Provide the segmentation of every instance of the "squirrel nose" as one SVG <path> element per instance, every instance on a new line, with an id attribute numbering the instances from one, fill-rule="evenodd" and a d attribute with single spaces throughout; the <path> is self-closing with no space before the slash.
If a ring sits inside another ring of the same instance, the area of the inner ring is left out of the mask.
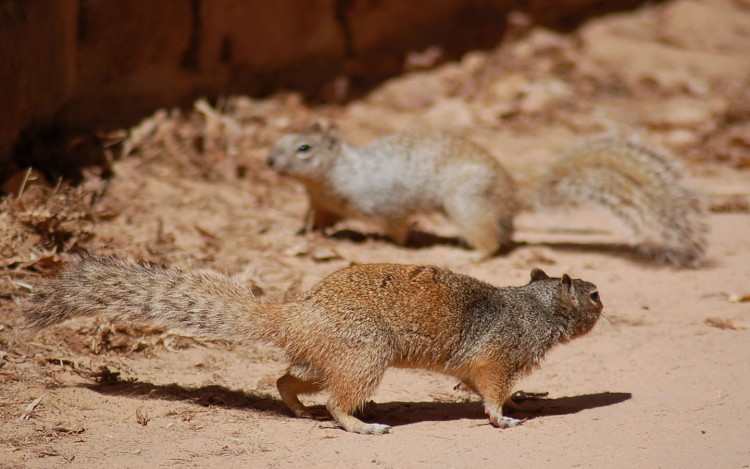
<path id="1" fill-rule="evenodd" d="M 267 158 L 266 160 L 266 164 L 270 167 L 273 168 L 275 161 L 275 159 L 273 153 L 270 153 Z"/>

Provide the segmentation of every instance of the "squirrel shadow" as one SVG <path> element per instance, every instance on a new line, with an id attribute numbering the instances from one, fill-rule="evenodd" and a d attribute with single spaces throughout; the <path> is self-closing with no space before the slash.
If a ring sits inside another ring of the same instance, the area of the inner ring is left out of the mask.
<path id="1" fill-rule="evenodd" d="M 512 245 L 506 247 L 495 255 L 504 256 L 520 248 L 547 247 L 553 250 L 604 254 L 625 259 L 646 266 L 663 266 L 664 262 L 656 258 L 645 255 L 636 246 L 620 243 L 533 242 L 521 241 L 514 241 Z M 462 239 L 457 237 L 443 236 L 417 230 L 411 230 L 405 247 L 418 249 L 442 246 L 461 247 L 465 249 L 470 249 Z M 328 237 L 339 240 L 345 240 L 359 244 L 372 240 L 393 243 L 390 238 L 382 234 L 369 232 L 364 233 L 349 229 L 341 229 L 325 235 Z"/>
<path id="2" fill-rule="evenodd" d="M 407 241 L 404 247 L 415 249 L 420 249 L 441 246 L 459 247 L 468 250 L 472 250 L 462 238 L 451 236 L 441 236 L 433 233 L 412 229 L 409 232 Z M 344 240 L 359 244 L 372 240 L 395 244 L 391 238 L 383 234 L 370 232 L 364 233 L 349 229 L 341 229 L 325 235 L 331 239 Z M 505 255 L 511 252 L 516 246 L 514 242 L 514 245 L 502 248 L 496 255 Z"/>
<path id="3" fill-rule="evenodd" d="M 175 383 L 163 385 L 131 380 L 109 383 L 85 384 L 80 386 L 101 394 L 116 396 L 122 396 L 172 401 L 188 401 L 205 407 L 214 406 L 236 409 L 253 409 L 266 413 L 282 415 L 291 415 L 286 406 L 278 397 L 263 392 L 234 390 L 220 385 L 212 385 L 196 387 L 183 386 Z"/>
<path id="4" fill-rule="evenodd" d="M 427 421 L 445 421 L 467 419 L 487 420 L 480 401 L 471 402 L 392 402 L 377 404 L 376 419 L 379 423 L 397 426 Z M 536 398 L 524 400 L 521 410 L 508 412 L 513 418 L 532 419 L 548 416 L 573 414 L 590 409 L 618 404 L 631 398 L 633 394 L 624 392 L 604 392 L 592 394 L 555 398 Z M 530 406 L 527 402 L 533 402 Z"/>
<path id="5" fill-rule="evenodd" d="M 540 247 L 547 247 L 554 250 L 584 253 L 590 253 L 605 254 L 614 257 L 618 257 L 646 266 L 664 266 L 665 262 L 655 257 L 650 257 L 641 252 L 636 246 L 620 243 L 586 243 L 564 242 L 540 242 L 536 243 L 520 242 L 515 246 Z"/>
<path id="6" fill-rule="evenodd" d="M 463 247 L 467 248 L 466 244 L 459 237 L 451 237 L 441 236 L 430 233 L 417 230 L 410 230 L 406 246 L 410 248 L 427 248 L 435 246 L 444 246 Z M 370 240 L 392 243 L 394 242 L 387 236 L 382 234 L 369 232 L 365 233 L 349 229 L 341 229 L 332 232 L 326 235 L 327 237 L 339 240 L 346 240 L 355 243 L 360 244 Z"/>
<path id="7" fill-rule="evenodd" d="M 87 384 L 81 386 L 102 394 L 174 401 L 185 401 L 205 406 L 216 406 L 235 409 L 251 409 L 265 413 L 291 417 L 291 413 L 283 402 L 276 396 L 262 392 L 233 390 L 219 385 L 189 387 L 176 384 L 160 385 L 136 381 L 121 381 L 114 383 Z M 479 401 L 461 402 L 396 402 L 377 403 L 373 408 L 365 408 L 365 419 L 394 426 L 406 425 L 426 421 L 447 421 L 463 419 L 487 420 Z M 584 395 L 554 398 L 533 398 L 525 400 L 522 409 L 511 414 L 517 418 L 532 419 L 547 416 L 573 414 L 585 410 L 617 404 L 632 398 L 632 393 L 616 392 L 605 392 Z M 314 405 L 309 407 L 313 414 L 330 418 L 323 405 Z M 533 403 L 530 407 L 527 402 Z"/>

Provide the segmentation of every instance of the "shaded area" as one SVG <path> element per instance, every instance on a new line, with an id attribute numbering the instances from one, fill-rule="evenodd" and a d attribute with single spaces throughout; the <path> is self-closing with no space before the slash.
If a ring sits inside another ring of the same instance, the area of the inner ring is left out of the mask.
<path id="1" fill-rule="evenodd" d="M 426 421 L 445 421 L 469 418 L 470 419 L 486 420 L 487 418 L 483 411 L 482 405 L 478 402 L 392 402 L 378 404 L 376 421 L 393 426 L 404 425 Z M 555 398 L 529 399 L 523 403 L 523 411 L 507 413 L 515 418 L 530 419 L 547 416 L 574 414 L 585 410 L 615 405 L 630 399 L 632 394 L 624 392 L 605 392 L 575 396 Z"/>
<path id="2" fill-rule="evenodd" d="M 465 243 L 460 238 L 443 236 L 416 230 L 410 230 L 406 246 L 416 248 L 427 248 L 440 245 L 449 246 L 465 246 Z M 356 243 L 363 243 L 370 240 L 393 242 L 388 236 L 380 233 L 370 232 L 364 233 L 349 229 L 334 230 L 328 237 L 339 240 L 345 240 Z"/>
<path id="3" fill-rule="evenodd" d="M 496 255 L 504 256 L 518 249 L 537 247 L 546 247 L 556 250 L 586 253 L 592 253 L 603 254 L 628 260 L 646 266 L 663 266 L 664 262 L 653 255 L 649 255 L 640 251 L 636 246 L 622 243 L 590 242 L 538 242 L 514 241 L 512 245 L 501 251 Z M 411 230 L 406 247 L 419 249 L 439 246 L 462 247 L 469 249 L 466 244 L 461 238 L 453 236 L 444 236 L 417 230 Z M 364 243 L 368 241 L 381 241 L 392 242 L 389 237 L 383 234 L 372 232 L 364 233 L 350 229 L 340 229 L 332 232 L 326 236 L 338 240 L 344 240 L 356 243 Z"/>
<path id="4" fill-rule="evenodd" d="M 106 162 L 105 153 L 82 155 L 77 139 L 94 140 L 97 133 L 128 127 L 159 107 L 186 106 L 199 97 L 216 98 L 235 93 L 265 96 L 280 90 L 296 90 L 314 102 L 343 102 L 359 97 L 389 78 L 409 70 L 428 68 L 463 55 L 470 50 L 493 48 L 505 38 L 516 38 L 535 23 L 561 30 L 571 30 L 585 20 L 602 13 L 637 7 L 643 0 L 593 1 L 442 0 L 429 2 L 334 0 L 247 2 L 238 0 L 161 2 L 157 5 L 144 0 L 62 2 L 9 0 L 0 7 L 0 100 L 5 104 L 0 120 L 0 182 L 19 167 L 32 165 L 55 176 L 78 178 L 78 167 Z M 67 136 L 61 153 L 58 138 L 50 139 L 49 134 Z"/>
<path id="5" fill-rule="evenodd" d="M 213 385 L 197 387 L 183 386 L 175 383 L 164 385 L 158 385 L 150 383 L 137 381 L 120 381 L 122 382 L 85 385 L 81 386 L 101 394 L 173 401 L 187 401 L 203 406 L 215 406 L 238 409 L 252 409 L 275 414 L 291 415 L 284 403 L 278 398 L 262 392 L 235 390 L 219 385 Z"/>
<path id="6" fill-rule="evenodd" d="M 253 409 L 267 413 L 291 416 L 290 412 L 286 406 L 279 398 L 263 392 L 234 390 L 218 385 L 195 387 L 189 387 L 176 384 L 160 385 L 136 381 L 109 384 L 83 385 L 88 389 L 102 394 L 164 400 L 186 401 L 205 406 L 216 406 L 237 409 Z M 464 419 L 486 419 L 480 402 L 390 402 L 373 404 L 372 402 L 366 406 L 363 418 L 394 426 L 404 425 L 426 421 L 446 421 Z M 604 392 L 584 395 L 554 398 L 528 399 L 524 400 L 520 411 L 509 413 L 517 418 L 531 419 L 547 416 L 574 414 L 585 410 L 619 404 L 631 398 L 632 394 L 624 392 Z M 309 406 L 316 418 L 330 418 L 323 405 Z"/>
<path id="7" fill-rule="evenodd" d="M 664 262 L 640 252 L 636 246 L 622 243 L 595 243 L 573 242 L 543 242 L 535 243 L 519 242 L 518 246 L 541 246 L 550 248 L 555 250 L 585 253 L 605 254 L 609 256 L 622 258 L 646 266 L 658 266 L 663 267 Z"/>

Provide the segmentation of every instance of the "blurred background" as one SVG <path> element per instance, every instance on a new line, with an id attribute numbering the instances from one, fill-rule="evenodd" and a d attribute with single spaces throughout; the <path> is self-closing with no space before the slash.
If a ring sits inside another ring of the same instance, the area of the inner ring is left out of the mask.
<path id="1" fill-rule="evenodd" d="M 128 127 L 161 106 L 189 105 L 197 98 L 242 93 L 261 97 L 282 89 L 299 90 L 309 101 L 340 102 L 356 97 L 388 77 L 416 68 L 427 68 L 458 57 L 473 49 L 495 47 L 506 35 L 520 32 L 534 23 L 561 30 L 571 30 L 586 19 L 606 12 L 638 6 L 641 0 L 415 0 L 279 0 L 274 2 L 233 0 L 70 0 L 1 0 L 0 13 L 0 181 L 24 165 L 42 166 L 72 176 L 72 166 L 101 162 L 102 156 L 90 140 L 95 132 Z M 406 61 L 408 53 L 426 51 L 422 56 Z"/>

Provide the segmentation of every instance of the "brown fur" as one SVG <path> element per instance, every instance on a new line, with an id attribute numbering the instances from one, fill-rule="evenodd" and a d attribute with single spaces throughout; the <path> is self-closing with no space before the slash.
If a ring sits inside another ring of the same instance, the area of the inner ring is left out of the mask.
<path id="1" fill-rule="evenodd" d="M 368 400 L 388 367 L 425 368 L 454 376 L 480 394 L 492 424 L 503 428 L 517 425 L 520 421 L 502 415 L 502 406 L 517 379 L 539 364 L 549 349 L 588 332 L 598 320 L 602 307 L 594 284 L 564 276 L 560 279 L 548 278 L 541 270 L 535 269 L 527 286 L 500 288 L 438 267 L 385 264 L 358 265 L 338 271 L 317 284 L 298 300 L 276 306 L 256 301 L 249 289 L 231 278 L 212 272 L 192 272 L 109 258 L 87 257 L 65 268 L 59 277 L 38 288 L 24 307 L 29 326 L 38 331 L 73 316 L 103 314 L 120 320 L 184 328 L 202 337 L 268 342 L 285 350 L 291 365 L 277 383 L 281 398 L 298 417 L 310 417 L 297 395 L 325 390 L 330 394 L 327 407 L 334 419 L 346 430 L 361 433 L 385 433 L 389 426 L 363 423 L 351 414 Z"/>
<path id="2" fill-rule="evenodd" d="M 394 241 L 402 245 L 407 241 L 410 215 L 425 212 L 441 212 L 454 223 L 465 240 L 486 257 L 511 246 L 515 217 L 521 209 L 567 208 L 587 204 L 609 211 L 632 230 L 634 243 L 642 254 L 680 266 L 694 266 L 699 264 L 706 251 L 705 209 L 698 195 L 680 184 L 681 173 L 666 158 L 647 147 L 618 139 L 597 140 L 579 147 L 557 163 L 528 191 L 519 192 L 513 179 L 492 155 L 476 144 L 445 132 L 388 135 L 361 147 L 350 147 L 330 131 L 322 132 L 319 128 L 310 132 L 282 135 L 268 157 L 268 164 L 279 173 L 290 176 L 305 185 L 310 201 L 307 229 L 322 229 L 346 217 L 368 218 L 379 221 Z"/>

